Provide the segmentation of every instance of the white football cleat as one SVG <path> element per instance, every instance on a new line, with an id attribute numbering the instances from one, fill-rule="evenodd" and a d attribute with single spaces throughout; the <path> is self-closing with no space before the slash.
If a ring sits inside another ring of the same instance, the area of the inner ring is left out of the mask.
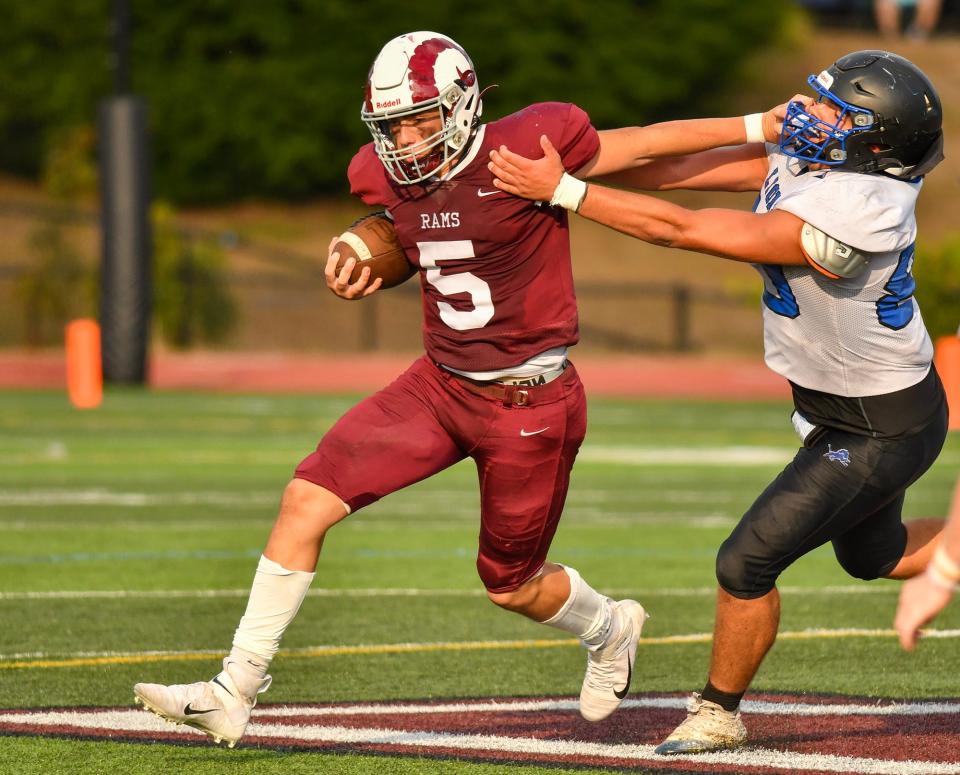
<path id="1" fill-rule="evenodd" d="M 134 686 L 135 702 L 171 723 L 188 725 L 204 732 L 217 744 L 225 742 L 232 749 L 242 736 L 249 721 L 252 709 L 256 703 L 256 696 L 250 698 L 243 696 L 226 669 L 209 681 L 180 685 L 167 685 L 139 683 Z M 256 694 L 266 691 L 272 680 L 267 675 Z"/>
<path id="2" fill-rule="evenodd" d="M 614 609 L 614 615 L 620 619 L 620 631 L 609 644 L 596 651 L 588 652 L 586 673 L 580 695 L 580 713 L 588 721 L 599 721 L 605 719 L 619 707 L 629 690 L 638 645 L 643 625 L 647 617 L 645 610 L 638 602 L 629 599 L 610 603 Z"/>
<path id="3" fill-rule="evenodd" d="M 739 711 L 728 711 L 714 702 L 703 700 L 700 694 L 694 692 L 688 702 L 686 719 L 655 749 L 655 753 L 663 755 L 706 752 L 721 749 L 731 749 L 740 747 L 747 740 L 747 731 L 741 719 Z"/>

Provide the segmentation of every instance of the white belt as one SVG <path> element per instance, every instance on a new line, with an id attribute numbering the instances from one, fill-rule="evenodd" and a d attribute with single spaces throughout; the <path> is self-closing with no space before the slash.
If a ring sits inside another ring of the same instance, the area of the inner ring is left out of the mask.
<path id="1" fill-rule="evenodd" d="M 537 375 L 526 377 L 503 377 L 492 381 L 501 384 L 533 387 L 544 385 L 552 381 L 561 376 L 570 363 L 565 360 L 559 367 Z"/>

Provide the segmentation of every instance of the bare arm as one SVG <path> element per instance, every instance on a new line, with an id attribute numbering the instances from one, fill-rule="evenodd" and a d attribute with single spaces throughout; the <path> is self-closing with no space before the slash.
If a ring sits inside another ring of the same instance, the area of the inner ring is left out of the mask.
<path id="1" fill-rule="evenodd" d="M 731 147 L 725 147 L 694 154 L 638 161 L 635 166 L 615 172 L 609 172 L 600 179 L 607 182 L 642 190 L 694 189 L 701 190 L 744 191 L 759 190 L 767 173 L 767 160 L 763 144 L 756 143 Z M 545 155 L 539 159 L 531 159 L 512 152 L 505 146 L 490 152 L 490 168 L 502 182 L 505 174 L 511 174 L 515 188 L 506 190 L 527 198 L 549 201 L 563 171 L 559 156 L 545 134 L 539 140 Z M 591 177 L 601 166 L 594 163 L 603 155 L 602 151 L 575 174 L 580 179 Z"/>
<path id="2" fill-rule="evenodd" d="M 691 210 L 636 192 L 615 189 L 599 185 L 577 183 L 586 190 L 578 208 L 575 203 L 566 205 L 584 217 L 653 244 L 701 252 L 734 260 L 760 263 L 801 265 L 806 263 L 799 236 L 804 221 L 789 213 L 780 211 L 758 214 L 726 209 Z M 533 200 L 549 201 L 553 198 L 564 173 L 561 158 L 545 136 L 541 141 L 545 157 L 535 162 L 512 154 L 504 148 L 491 153 L 490 168 L 495 176 L 494 185 L 507 192 Z"/>
<path id="3" fill-rule="evenodd" d="M 762 181 L 756 182 L 755 166 L 739 163 L 747 160 L 762 159 L 765 155 L 762 142 L 750 142 L 747 136 L 745 118 L 740 116 L 731 118 L 711 118 L 663 122 L 643 127 L 630 127 L 599 132 L 600 149 L 595 157 L 576 173 L 578 178 L 605 178 L 623 185 L 651 190 L 682 187 L 715 190 L 746 190 Z M 764 140 L 774 143 L 779 137 L 788 104 L 785 102 L 758 116 Z M 811 97 L 795 94 L 791 101 L 811 102 Z M 713 176 L 705 175 L 715 167 L 726 167 Z"/>
<path id="4" fill-rule="evenodd" d="M 765 264 L 790 265 L 806 265 L 806 260 L 801 248 L 800 235 L 803 221 L 790 213 L 777 211 L 761 214 L 718 208 L 691 210 L 642 194 L 590 184 L 585 198 L 578 212 L 582 216 L 652 244 L 704 253 L 732 260 Z"/>
<path id="5" fill-rule="evenodd" d="M 578 177 L 599 177 L 648 163 L 652 160 L 668 156 L 686 155 L 724 146 L 741 145 L 747 142 L 743 117 L 669 121 L 642 127 L 630 127 L 599 131 L 600 149 L 595 157 L 578 172 Z"/>
<path id="6" fill-rule="evenodd" d="M 602 176 L 599 180 L 639 190 L 668 190 L 677 189 L 723 191 L 758 191 L 768 172 L 767 158 L 762 144 L 750 144 L 714 149 L 694 154 L 656 159 L 636 167 Z"/>

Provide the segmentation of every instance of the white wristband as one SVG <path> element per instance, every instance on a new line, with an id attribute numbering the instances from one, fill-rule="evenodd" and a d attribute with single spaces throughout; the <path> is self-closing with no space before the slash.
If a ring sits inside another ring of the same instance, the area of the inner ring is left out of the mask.
<path id="1" fill-rule="evenodd" d="M 746 143 L 752 143 L 765 142 L 765 138 L 763 126 L 763 113 L 746 114 L 743 118 L 746 134 Z"/>
<path id="2" fill-rule="evenodd" d="M 925 576 L 935 586 L 951 592 L 955 592 L 958 586 L 957 582 L 944 574 L 933 562 L 928 565 Z"/>
<path id="3" fill-rule="evenodd" d="M 930 565 L 936 568 L 939 573 L 946 578 L 955 583 L 960 582 L 960 565 L 950 557 L 941 541 L 937 547 L 932 558 Z"/>
<path id="4" fill-rule="evenodd" d="M 587 183 L 564 172 L 556 188 L 550 201 L 550 206 L 559 206 L 577 213 L 586 195 Z"/>

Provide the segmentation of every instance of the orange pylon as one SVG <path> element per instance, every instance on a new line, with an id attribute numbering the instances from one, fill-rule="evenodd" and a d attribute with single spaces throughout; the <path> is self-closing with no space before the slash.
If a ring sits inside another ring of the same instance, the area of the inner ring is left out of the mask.
<path id="1" fill-rule="evenodd" d="M 66 355 L 68 396 L 71 402 L 77 409 L 89 409 L 98 407 L 102 400 L 102 373 L 100 331 L 98 323 L 91 319 L 76 319 L 66 325 Z"/>
<path id="2" fill-rule="evenodd" d="M 944 336 L 937 339 L 935 349 L 935 365 L 945 388 L 950 413 L 949 428 L 953 430 L 960 429 L 960 336 Z"/>

